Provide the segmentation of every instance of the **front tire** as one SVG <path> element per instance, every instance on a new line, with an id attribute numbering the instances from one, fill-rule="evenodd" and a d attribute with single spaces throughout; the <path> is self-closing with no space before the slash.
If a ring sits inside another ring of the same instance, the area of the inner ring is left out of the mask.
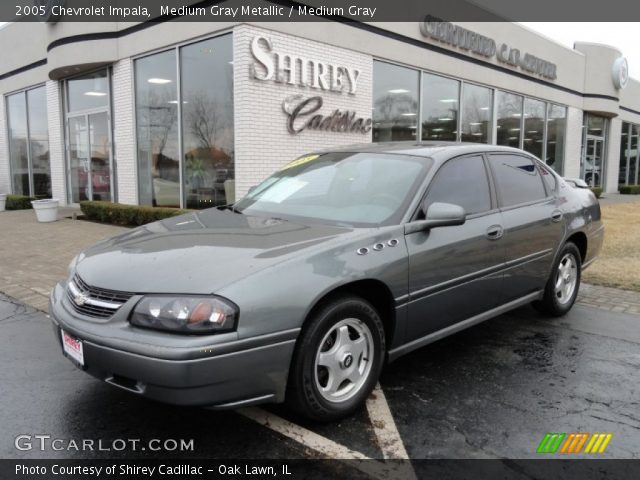
<path id="1" fill-rule="evenodd" d="M 544 296 L 542 300 L 534 303 L 534 306 L 541 312 L 554 317 L 558 317 L 566 314 L 572 307 L 577 297 L 580 285 L 581 277 L 581 255 L 576 245 L 572 241 L 565 244 L 553 266 L 550 276 L 545 288 Z"/>
<path id="2" fill-rule="evenodd" d="M 323 422 L 333 421 L 348 416 L 361 406 L 375 386 L 384 362 L 385 342 L 384 328 L 379 315 L 372 305 L 360 297 L 345 295 L 336 298 L 322 305 L 305 325 L 298 341 L 292 362 L 288 385 L 287 402 L 297 412 L 313 420 Z"/>

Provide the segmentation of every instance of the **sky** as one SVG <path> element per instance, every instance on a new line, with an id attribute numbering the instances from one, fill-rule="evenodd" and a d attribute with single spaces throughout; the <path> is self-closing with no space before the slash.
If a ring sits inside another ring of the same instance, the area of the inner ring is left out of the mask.
<path id="1" fill-rule="evenodd" d="M 640 22 L 548 22 L 544 23 L 538 22 L 521 22 L 519 23 L 558 42 L 572 49 L 575 41 L 581 41 L 606 44 L 618 48 L 628 60 L 630 76 L 635 79 L 640 80 L 640 49 L 637 42 L 637 35 L 640 28 Z"/>
<path id="2" fill-rule="evenodd" d="M 572 49 L 575 41 L 585 41 L 610 45 L 619 49 L 628 60 L 631 77 L 640 80 L 640 49 L 637 45 L 637 34 L 640 29 L 640 22 L 520 22 L 521 24 L 550 38 Z M 4 23 L 0 21 L 0 28 Z"/>

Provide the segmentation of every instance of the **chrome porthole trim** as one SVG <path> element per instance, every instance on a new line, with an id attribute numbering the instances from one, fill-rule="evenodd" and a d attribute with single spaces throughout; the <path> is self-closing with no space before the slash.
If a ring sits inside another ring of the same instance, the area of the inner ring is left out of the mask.
<path id="1" fill-rule="evenodd" d="M 366 247 L 361 247 L 355 252 L 359 255 L 365 255 L 369 253 L 369 249 Z"/>
<path id="2" fill-rule="evenodd" d="M 390 239 L 387 243 L 388 246 L 393 247 L 397 246 L 399 242 L 397 239 Z"/>
<path id="3" fill-rule="evenodd" d="M 385 246 L 383 243 L 378 243 L 373 246 L 373 250 L 378 251 L 382 250 Z"/>

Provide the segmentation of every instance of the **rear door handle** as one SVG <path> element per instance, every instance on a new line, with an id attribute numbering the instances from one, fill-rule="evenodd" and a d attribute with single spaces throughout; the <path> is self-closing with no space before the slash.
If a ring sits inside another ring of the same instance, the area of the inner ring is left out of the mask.
<path id="1" fill-rule="evenodd" d="M 562 219 L 563 215 L 562 211 L 558 210 L 554 210 L 551 215 L 551 220 L 554 222 L 558 222 Z"/>
<path id="2" fill-rule="evenodd" d="M 488 228 L 486 232 L 486 237 L 490 240 L 496 240 L 500 239 L 503 235 L 504 231 L 502 226 L 500 225 L 493 225 L 489 227 Z"/>

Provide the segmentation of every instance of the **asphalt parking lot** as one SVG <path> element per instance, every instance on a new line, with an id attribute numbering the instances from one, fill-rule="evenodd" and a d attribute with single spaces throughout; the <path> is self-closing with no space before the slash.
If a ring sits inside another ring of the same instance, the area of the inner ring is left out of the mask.
<path id="1" fill-rule="evenodd" d="M 236 412 L 216 412 L 203 409 L 171 407 L 140 398 L 97 381 L 81 372 L 59 353 L 48 318 L 41 312 L 0 295 L 0 384 L 2 388 L 0 457 L 17 459 L 58 458 L 113 458 L 125 456 L 139 458 L 235 458 L 278 459 L 326 457 L 391 458 L 407 455 L 410 459 L 433 458 L 540 458 L 535 450 L 546 432 L 612 432 L 612 441 L 600 458 L 640 458 L 640 317 L 608 312 L 578 305 L 564 318 L 548 321 L 528 306 L 460 333 L 411 354 L 387 366 L 380 381 L 383 394 L 352 418 L 331 425 L 314 425 L 293 417 L 282 405 Z M 18 435 L 43 435 L 53 438 L 102 440 L 107 447 L 113 439 L 140 439 L 139 449 L 111 450 L 53 450 L 50 445 L 45 449 L 17 450 L 14 443 Z M 153 451 L 143 447 L 151 440 L 193 440 L 192 450 Z"/>

